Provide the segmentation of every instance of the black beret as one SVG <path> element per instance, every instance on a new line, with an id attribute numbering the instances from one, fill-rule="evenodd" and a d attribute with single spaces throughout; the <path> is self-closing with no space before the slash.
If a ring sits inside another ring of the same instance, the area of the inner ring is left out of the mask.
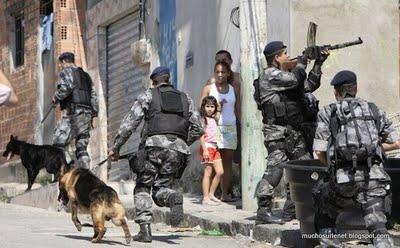
<path id="1" fill-rule="evenodd" d="M 58 61 L 65 61 L 63 60 L 70 62 L 74 62 L 75 58 L 73 57 L 75 57 L 73 53 L 71 52 L 65 52 L 61 54 L 58 59 L 60 60 Z"/>
<path id="2" fill-rule="evenodd" d="M 346 84 L 357 84 L 357 77 L 355 73 L 351 71 L 345 70 L 338 72 L 331 81 L 331 85 L 334 86 L 338 86 Z"/>
<path id="3" fill-rule="evenodd" d="M 267 56 L 271 55 L 284 48 L 286 48 L 286 47 L 282 41 L 271 41 L 273 42 L 269 42 L 265 47 L 263 52 L 265 56 Z"/>
<path id="4" fill-rule="evenodd" d="M 164 66 L 160 66 L 156 68 L 155 68 L 151 74 L 150 77 L 150 79 L 152 79 L 157 76 L 161 76 L 162 75 L 167 74 L 169 75 L 170 73 L 169 68 Z"/>

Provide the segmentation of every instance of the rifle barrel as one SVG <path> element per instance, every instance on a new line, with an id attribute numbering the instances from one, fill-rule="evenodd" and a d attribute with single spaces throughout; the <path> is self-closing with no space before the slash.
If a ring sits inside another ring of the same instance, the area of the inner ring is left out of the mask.
<path id="1" fill-rule="evenodd" d="M 356 40 L 351 42 L 347 42 L 334 45 L 327 47 L 331 50 L 332 50 L 344 48 L 350 46 L 361 44 L 364 42 L 362 40 L 359 36 L 358 40 Z"/>

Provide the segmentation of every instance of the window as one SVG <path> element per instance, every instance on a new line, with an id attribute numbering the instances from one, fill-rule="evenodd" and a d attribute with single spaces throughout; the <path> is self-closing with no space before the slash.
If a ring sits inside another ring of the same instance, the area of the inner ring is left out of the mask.
<path id="1" fill-rule="evenodd" d="M 51 0 L 41 0 L 40 3 L 40 14 L 44 16 L 46 16 L 50 15 L 53 11 L 53 1 Z"/>
<path id="2" fill-rule="evenodd" d="M 66 8 L 67 6 L 67 1 L 65 0 L 60 0 L 60 5 L 62 8 Z"/>
<path id="3" fill-rule="evenodd" d="M 61 40 L 66 40 L 67 38 L 67 26 L 61 26 Z"/>
<path id="4" fill-rule="evenodd" d="M 15 64 L 15 68 L 24 64 L 24 17 L 22 13 L 21 15 L 19 15 L 15 16 Z"/>

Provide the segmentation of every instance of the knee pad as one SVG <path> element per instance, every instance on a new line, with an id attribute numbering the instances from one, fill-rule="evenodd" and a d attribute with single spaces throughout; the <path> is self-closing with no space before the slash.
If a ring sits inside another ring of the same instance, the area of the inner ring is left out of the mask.
<path id="1" fill-rule="evenodd" d="M 263 177 L 259 182 L 256 187 L 255 193 L 255 197 L 260 198 L 271 197 L 273 189 L 273 188 L 267 180 Z"/>
<path id="2" fill-rule="evenodd" d="M 283 173 L 283 168 L 278 165 L 275 166 L 270 167 L 269 166 L 263 176 L 263 180 L 264 179 L 274 188 L 279 184 L 281 179 L 282 179 Z"/>

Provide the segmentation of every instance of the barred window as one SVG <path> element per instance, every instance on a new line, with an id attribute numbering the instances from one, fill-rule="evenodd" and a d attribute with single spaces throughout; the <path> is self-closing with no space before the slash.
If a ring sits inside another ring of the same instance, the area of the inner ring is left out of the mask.
<path id="1" fill-rule="evenodd" d="M 24 18 L 23 14 L 15 16 L 15 68 L 24 64 Z"/>

